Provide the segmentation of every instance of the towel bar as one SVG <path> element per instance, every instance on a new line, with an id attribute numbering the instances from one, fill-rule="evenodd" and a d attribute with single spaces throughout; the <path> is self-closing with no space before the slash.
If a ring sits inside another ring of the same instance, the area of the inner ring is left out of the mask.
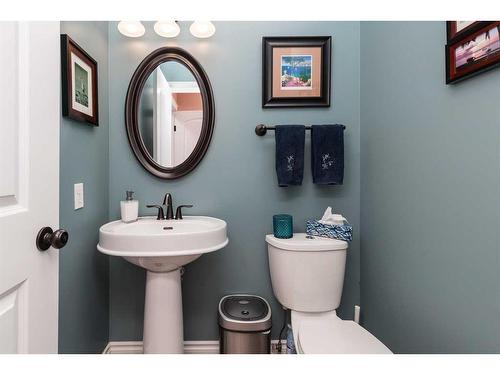
<path id="1" fill-rule="evenodd" d="M 260 136 L 264 136 L 267 132 L 267 130 L 275 130 L 275 126 L 267 126 L 264 124 L 259 124 L 255 127 L 255 131 L 256 135 Z M 305 127 L 306 130 L 310 130 L 311 128 L 311 126 L 307 125 Z M 346 128 L 343 124 L 342 126 L 344 130 Z"/>

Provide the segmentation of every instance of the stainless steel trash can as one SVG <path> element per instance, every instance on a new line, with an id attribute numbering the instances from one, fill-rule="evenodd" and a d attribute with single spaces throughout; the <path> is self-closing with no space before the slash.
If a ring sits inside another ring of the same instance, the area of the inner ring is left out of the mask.
<path id="1" fill-rule="evenodd" d="M 239 294 L 224 296 L 219 303 L 218 319 L 220 330 L 220 354 L 269 354 L 271 346 L 270 337 L 272 323 L 271 318 L 271 310 L 267 301 L 261 297 L 253 295 Z"/>

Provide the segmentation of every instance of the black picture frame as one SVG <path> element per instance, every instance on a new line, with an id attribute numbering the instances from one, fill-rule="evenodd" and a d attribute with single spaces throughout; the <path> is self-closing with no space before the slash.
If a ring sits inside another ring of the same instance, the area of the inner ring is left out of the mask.
<path id="1" fill-rule="evenodd" d="M 88 53 L 66 34 L 61 34 L 60 38 L 61 46 L 61 65 L 62 105 L 62 113 L 64 117 L 68 117 L 72 119 L 90 124 L 94 126 L 99 126 L 98 113 L 98 68 L 97 61 L 92 58 Z M 88 95 L 87 100 L 91 100 L 91 114 L 80 111 L 73 106 L 73 99 L 72 58 L 72 54 L 78 57 L 83 63 L 89 67 L 91 75 L 89 79 L 92 91 L 92 95 Z"/>
<path id="2" fill-rule="evenodd" d="M 272 37 L 262 37 L 262 108 L 307 107 L 330 107 L 331 87 L 331 68 L 332 36 L 276 36 Z M 296 48 L 302 48 L 317 47 L 321 49 L 320 70 L 320 95 L 308 97 L 303 96 L 291 97 L 273 96 L 273 52 L 274 48 Z"/>
<path id="3" fill-rule="evenodd" d="M 445 53 L 446 67 L 445 71 L 446 77 L 446 84 L 454 84 L 500 66 L 500 50 L 497 50 L 492 53 L 478 59 L 474 58 L 457 68 L 455 57 L 455 50 L 459 47 L 492 29 L 496 28 L 500 33 L 500 21 L 489 21 L 487 22 L 481 22 L 479 28 L 475 27 L 472 32 L 461 34 L 460 38 L 455 38 L 445 46 Z"/>

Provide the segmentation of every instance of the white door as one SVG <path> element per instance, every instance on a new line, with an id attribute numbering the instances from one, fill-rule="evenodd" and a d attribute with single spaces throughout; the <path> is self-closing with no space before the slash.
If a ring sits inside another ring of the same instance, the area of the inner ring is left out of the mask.
<path id="1" fill-rule="evenodd" d="M 0 22 L 0 45 L 2 49 L 0 56 L 0 353 L 57 353 L 58 285 L 58 250 L 52 248 L 43 252 L 38 250 L 35 242 L 38 231 L 47 225 L 57 230 L 59 217 L 59 123 L 60 61 L 59 22 Z"/>
<path id="2" fill-rule="evenodd" d="M 196 110 L 190 110 L 188 111 L 181 111 L 175 112 L 174 121 L 176 130 L 174 134 L 175 166 L 185 161 L 193 151 L 197 143 L 201 133 L 203 118 L 203 112 Z"/>
<path id="3" fill-rule="evenodd" d="M 153 109 L 154 114 L 153 121 L 153 141 L 154 159 L 161 165 L 167 167 L 173 167 L 173 129 L 172 108 L 173 104 L 171 87 L 163 74 L 161 68 L 156 69 L 155 95 Z"/>

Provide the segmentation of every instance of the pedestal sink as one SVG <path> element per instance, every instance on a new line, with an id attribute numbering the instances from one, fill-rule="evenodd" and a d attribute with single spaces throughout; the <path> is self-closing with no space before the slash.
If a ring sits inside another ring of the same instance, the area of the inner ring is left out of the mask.
<path id="1" fill-rule="evenodd" d="M 130 223 L 115 221 L 105 224 L 100 228 L 98 250 L 107 255 L 123 257 L 128 261 L 147 270 L 146 292 L 143 341 L 144 353 L 183 353 L 183 326 L 180 270 L 182 266 L 195 260 L 203 254 L 219 250 L 227 245 L 228 241 L 225 221 L 211 217 L 199 216 L 184 216 L 183 220 L 158 220 L 154 217 L 140 217 L 136 222 Z"/>

